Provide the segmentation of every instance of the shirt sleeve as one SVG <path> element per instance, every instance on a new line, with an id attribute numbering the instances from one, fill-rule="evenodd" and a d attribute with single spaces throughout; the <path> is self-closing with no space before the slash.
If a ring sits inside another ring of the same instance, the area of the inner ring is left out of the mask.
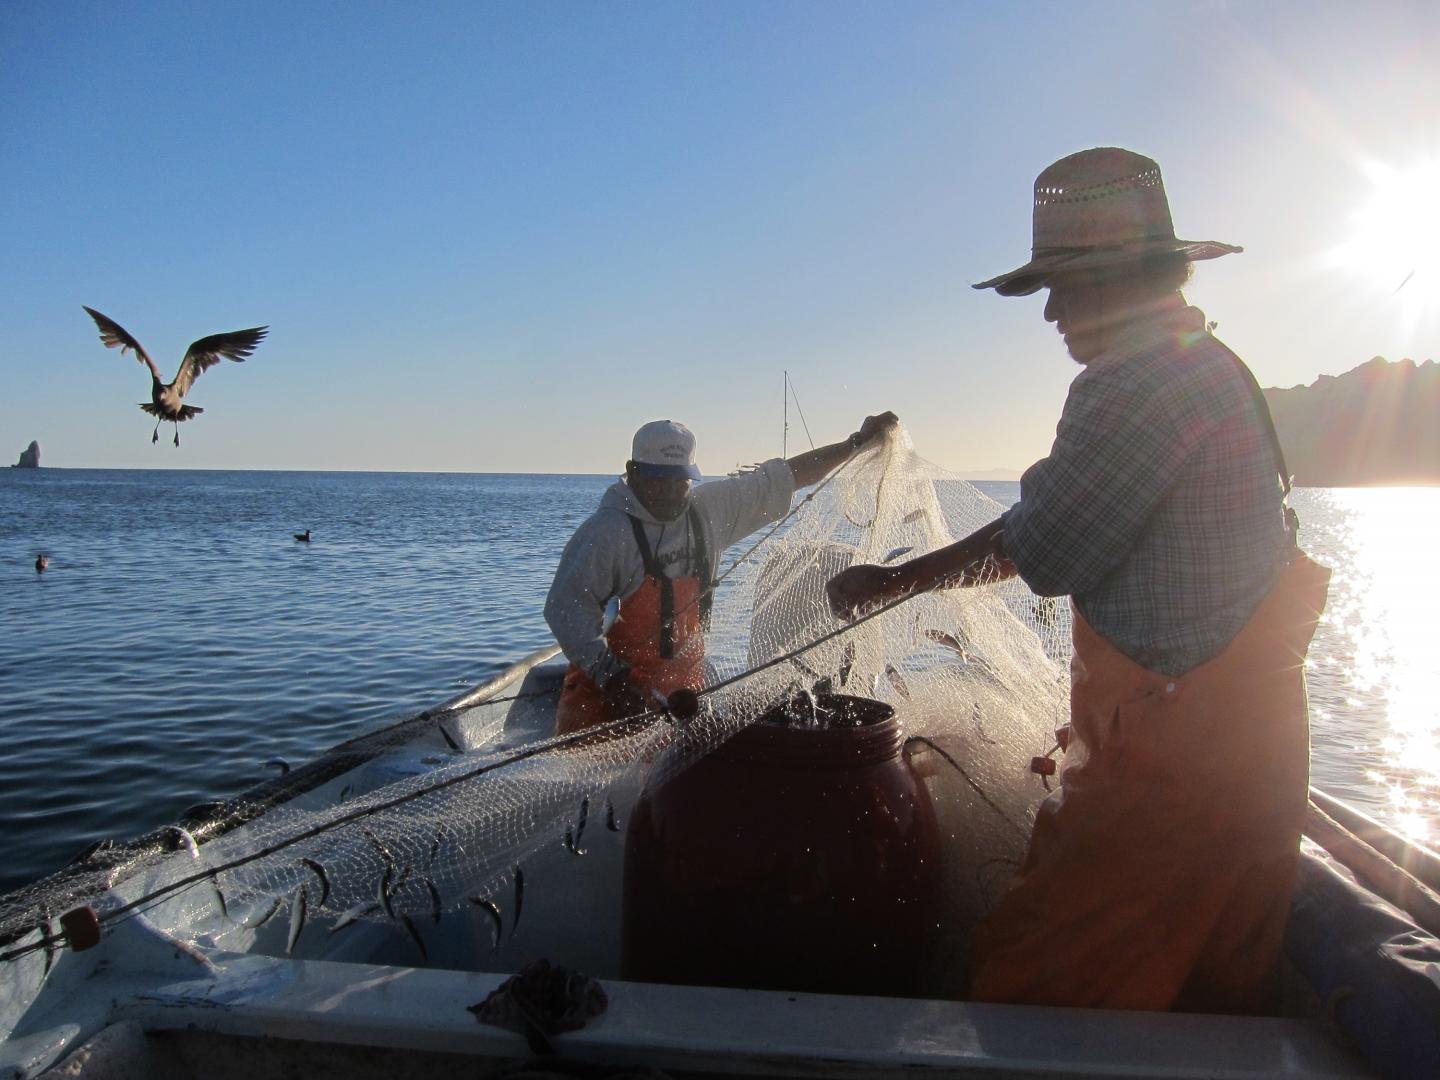
<path id="1" fill-rule="evenodd" d="M 695 488 L 692 500 L 715 544 L 716 554 L 770 522 L 777 520 L 788 511 L 794 492 L 794 477 L 785 459 L 775 458 L 763 463 L 758 469 L 732 477 L 704 482 Z"/>
<path id="2" fill-rule="evenodd" d="M 1101 583 L 1131 553 L 1150 516 L 1179 477 L 1198 440 L 1205 436 L 1205 425 L 1198 409 L 1179 417 L 1173 399 L 1183 397 L 1185 388 L 1172 385 L 1168 394 L 1138 375 L 1129 364 L 1083 373 L 1072 383 L 1050 454 L 1027 470 L 1021 480 L 1021 500 L 1003 515 L 1004 548 L 1028 586 L 1041 596 L 1083 595 Z"/>
<path id="3" fill-rule="evenodd" d="M 620 596 L 624 584 L 619 579 L 622 572 L 614 556 L 618 546 L 606 537 L 606 521 L 592 517 L 580 526 L 564 549 L 544 607 L 544 616 L 565 656 L 602 687 L 625 666 L 610 650 L 602 631 L 606 604 L 612 597 Z"/>

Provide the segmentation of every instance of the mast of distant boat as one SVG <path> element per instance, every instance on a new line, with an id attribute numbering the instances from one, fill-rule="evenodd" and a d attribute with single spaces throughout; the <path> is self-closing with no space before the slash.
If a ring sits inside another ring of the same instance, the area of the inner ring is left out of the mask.
<path id="1" fill-rule="evenodd" d="M 783 382 L 782 390 L 782 459 L 788 459 L 788 403 L 793 395 L 796 402 L 797 411 L 805 431 L 806 436 L 812 450 L 815 446 L 806 422 L 791 380 L 788 376 L 788 371 L 782 371 Z M 733 477 L 755 466 L 747 467 L 737 462 L 737 469 L 728 474 Z"/>
<path id="2" fill-rule="evenodd" d="M 796 393 L 792 382 L 788 376 L 788 370 L 782 371 L 784 383 L 784 389 L 782 409 L 783 424 L 782 429 L 782 458 L 788 458 L 788 401 L 793 397 L 796 402 L 797 411 L 812 451 L 815 446 Z"/>

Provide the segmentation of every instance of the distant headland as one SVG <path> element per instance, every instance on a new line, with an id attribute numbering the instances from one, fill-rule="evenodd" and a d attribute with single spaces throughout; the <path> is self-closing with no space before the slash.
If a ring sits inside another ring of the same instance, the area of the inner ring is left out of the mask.
<path id="1" fill-rule="evenodd" d="M 1431 359 L 1419 364 L 1408 358 L 1393 363 L 1379 355 L 1339 376 L 1321 375 L 1308 386 L 1263 389 L 1295 484 L 1316 487 L 1422 484 L 1440 484 L 1440 364 Z M 1020 479 L 1020 470 L 998 469 L 964 471 L 966 480 L 999 481 Z"/>
<path id="2" fill-rule="evenodd" d="M 26 449 L 20 453 L 18 462 L 10 467 L 14 468 L 40 468 L 40 449 L 38 441 L 32 441 Z"/>
<path id="3" fill-rule="evenodd" d="M 1340 376 L 1322 375 L 1309 386 L 1264 390 L 1294 483 L 1304 486 L 1337 486 L 1440 483 L 1440 364 L 1430 360 L 1418 365 L 1411 358 L 1392 363 L 1378 356 Z"/>

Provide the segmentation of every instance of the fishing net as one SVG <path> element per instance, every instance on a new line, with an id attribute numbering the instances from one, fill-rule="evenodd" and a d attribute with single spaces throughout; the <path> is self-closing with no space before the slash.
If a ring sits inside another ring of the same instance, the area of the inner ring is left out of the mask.
<path id="1" fill-rule="evenodd" d="M 57 916 L 80 905 L 91 905 L 106 926 L 140 915 L 169 935 L 222 949 L 288 950 L 305 925 L 329 928 L 305 931 L 313 954 L 347 925 L 379 924 L 419 951 L 407 960 L 479 967 L 476 957 L 430 956 L 441 923 L 469 918 L 501 935 L 504 907 L 512 931 L 519 922 L 526 880 L 545 879 L 545 867 L 603 847 L 597 840 L 618 831 L 641 789 L 675 776 L 778 702 L 826 691 L 876 698 L 895 707 L 907 739 L 905 750 L 946 824 L 944 866 L 952 916 L 966 924 L 991 904 L 1018 863 L 1045 783 L 1030 764 L 1051 749 L 1066 715 L 1068 611 L 1012 579 L 914 596 L 848 626 L 837 623 L 826 606 L 825 582 L 848 565 L 901 561 L 944 546 L 993 520 L 1004 507 L 916 454 L 898 427 L 797 499 L 786 519 L 725 553 L 706 638 L 706 686 L 698 715 L 686 720 L 658 712 L 573 736 L 551 736 L 556 681 L 529 679 L 519 693 L 417 717 L 384 744 L 359 740 L 330 753 L 324 781 L 297 796 L 233 807 L 225 827 L 160 830 L 147 843 L 101 852 L 0 902 L 0 955 L 39 950 L 58 935 Z M 596 918 L 613 918 L 617 900 L 594 897 Z"/>

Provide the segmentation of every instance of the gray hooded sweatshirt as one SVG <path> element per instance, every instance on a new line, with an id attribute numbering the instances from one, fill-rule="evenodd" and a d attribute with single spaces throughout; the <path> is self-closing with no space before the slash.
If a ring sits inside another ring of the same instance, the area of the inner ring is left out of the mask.
<path id="1" fill-rule="evenodd" d="M 714 575 L 719 572 L 718 559 L 724 549 L 787 513 L 794 490 L 794 477 L 784 459 L 776 458 L 762 464 L 756 471 L 695 485 L 684 510 L 674 521 L 658 522 L 621 479 L 607 489 L 596 512 L 579 527 L 564 551 L 544 607 L 545 618 L 567 658 L 602 687 L 626 665 L 612 654 L 601 631 L 606 607 L 611 599 L 625 600 L 645 581 L 645 566 L 628 517 L 639 518 L 654 556 L 668 577 L 680 577 L 698 574 L 689 510 L 695 508 Z"/>

